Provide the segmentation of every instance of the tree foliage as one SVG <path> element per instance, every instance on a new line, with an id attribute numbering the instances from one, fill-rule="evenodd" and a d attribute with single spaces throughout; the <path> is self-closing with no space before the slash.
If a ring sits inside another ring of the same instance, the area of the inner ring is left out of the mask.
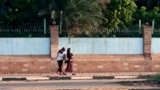
<path id="1" fill-rule="evenodd" d="M 137 11 L 135 12 L 133 17 L 137 23 L 138 20 L 141 20 L 142 21 L 142 25 L 143 24 L 149 23 L 151 26 L 151 22 L 154 20 L 158 23 L 160 23 L 160 12 L 159 14 L 160 6 L 160 1 L 158 0 L 137 0 L 136 3 L 138 7 L 139 8 L 135 10 Z"/>
<path id="2" fill-rule="evenodd" d="M 107 8 L 103 10 L 105 18 L 106 18 L 104 21 L 104 26 L 107 28 L 113 29 L 114 28 L 118 29 L 119 28 L 124 28 L 129 24 L 130 24 L 133 19 L 133 17 L 132 16 L 136 9 L 136 5 L 134 1 L 135 0 L 111 0 L 109 4 L 106 5 L 108 5 Z"/>
<path id="3" fill-rule="evenodd" d="M 102 18 L 102 14 L 100 6 L 98 5 L 98 1 L 96 0 L 69 0 L 68 5 L 64 10 L 64 21 L 66 28 L 66 29 L 71 30 L 75 29 L 76 28 L 80 30 L 85 32 L 87 31 L 94 30 L 98 29 L 98 28 L 101 23 Z"/>
<path id="4" fill-rule="evenodd" d="M 67 30 L 69 36 L 73 30 L 77 30 L 82 32 L 86 32 L 94 29 L 97 29 L 102 20 L 102 16 L 101 7 L 100 8 L 98 0 L 62 0 L 58 1 L 54 0 L 53 1 L 50 5 L 50 9 L 55 10 L 57 13 L 57 17 L 55 17 L 60 19 L 61 19 L 62 17 L 62 21 L 63 25 L 62 24 L 63 30 Z M 60 18 L 61 14 L 63 16 Z M 58 23 L 60 23 L 60 20 L 59 21 Z"/>
<path id="5" fill-rule="evenodd" d="M 97 30 L 101 30 L 97 32 L 118 29 L 122 28 L 126 28 L 130 25 L 137 24 L 136 22 L 141 19 L 143 24 L 147 22 L 151 23 L 152 20 L 155 20 L 157 26 L 159 22 L 160 24 L 160 0 L 108 0 L 57 0 L 0 0 L 0 27 L 3 26 L 22 26 L 26 24 L 34 25 L 37 24 L 42 23 L 43 18 L 46 18 L 48 22 L 46 23 L 52 23 L 52 21 L 56 21 L 56 24 L 60 25 L 61 29 L 66 32 L 67 32 L 68 35 L 71 35 L 71 32 L 75 30 L 89 34 L 94 31 Z"/>

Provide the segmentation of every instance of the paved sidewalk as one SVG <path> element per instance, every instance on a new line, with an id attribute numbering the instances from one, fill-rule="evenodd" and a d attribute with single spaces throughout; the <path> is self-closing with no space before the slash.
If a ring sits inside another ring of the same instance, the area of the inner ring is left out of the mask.
<path id="1" fill-rule="evenodd" d="M 38 74 L 34 73 L 36 74 L 0 74 L 0 81 L 14 81 L 29 80 L 80 80 L 95 79 L 145 79 L 149 77 L 151 75 L 157 74 L 159 72 L 109 72 L 105 73 L 74 73 L 77 75 L 72 75 L 72 73 L 66 73 L 66 75 L 59 75 L 56 73 L 36 73 Z"/>

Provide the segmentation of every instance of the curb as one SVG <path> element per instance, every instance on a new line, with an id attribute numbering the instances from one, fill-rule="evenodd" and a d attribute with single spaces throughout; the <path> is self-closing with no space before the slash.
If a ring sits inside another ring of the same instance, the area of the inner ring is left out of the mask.
<path id="1" fill-rule="evenodd" d="M 0 81 L 25 81 L 23 80 L 32 81 L 47 80 L 91 80 L 96 79 L 94 80 L 99 79 L 146 79 L 150 77 L 150 75 L 141 75 L 135 76 L 137 75 L 133 76 L 129 75 L 131 76 L 85 76 L 87 77 L 83 76 L 29 76 L 23 77 L 25 76 L 21 77 L 17 77 L 19 76 L 13 77 L 15 76 L 7 77 L 0 77 Z"/>

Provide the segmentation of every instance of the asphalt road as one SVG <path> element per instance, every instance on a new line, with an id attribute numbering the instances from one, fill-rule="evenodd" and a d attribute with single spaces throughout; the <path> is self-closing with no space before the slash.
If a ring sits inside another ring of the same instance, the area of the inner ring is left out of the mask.
<path id="1" fill-rule="evenodd" d="M 95 88 L 100 87 L 113 87 L 122 86 L 118 84 L 116 84 L 112 81 L 108 82 L 110 81 L 102 80 L 56 80 L 54 81 L 15 81 L 17 82 L 13 81 L 5 82 L 0 82 L 0 90 L 56 90 L 56 89 L 60 90 L 58 89 L 62 90 L 60 89 L 64 90 L 62 89 L 69 90 L 74 90 L 78 89 L 79 90 L 85 88 L 89 88 L 93 87 L 91 88 L 97 87 Z"/>
<path id="2" fill-rule="evenodd" d="M 160 90 L 159 87 L 157 88 L 159 89 L 156 89 L 157 87 L 143 86 L 138 87 L 134 86 L 127 86 L 121 85 L 117 83 L 114 82 L 123 81 L 125 80 L 48 80 L 46 81 L 4 81 L 0 82 L 0 90 L 155 90 Z M 150 89 L 150 88 L 154 88 L 154 89 Z M 124 81 L 129 81 L 127 80 L 126 80 Z M 134 79 L 133 81 L 135 81 Z M 136 89 L 133 89 L 134 88 Z M 140 89 L 141 88 L 143 89 Z"/>

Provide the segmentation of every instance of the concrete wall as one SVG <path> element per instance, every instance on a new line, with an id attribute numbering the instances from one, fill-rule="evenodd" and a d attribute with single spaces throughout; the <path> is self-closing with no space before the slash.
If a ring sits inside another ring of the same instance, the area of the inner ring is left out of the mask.
<path id="1" fill-rule="evenodd" d="M 64 46 L 65 47 L 71 47 L 74 54 L 73 61 L 73 71 L 76 72 L 135 72 L 133 71 L 140 72 L 152 72 L 150 71 L 156 72 L 154 71 L 159 72 L 160 70 L 160 61 L 159 48 L 157 42 L 159 43 L 159 40 L 156 40 L 152 39 L 151 34 L 151 26 L 145 26 L 143 29 L 143 39 L 141 38 L 135 38 L 137 39 L 131 38 L 109 38 L 111 39 L 103 38 L 100 39 L 96 38 L 93 39 L 89 38 L 88 39 L 82 38 L 84 39 L 76 38 L 71 38 L 71 42 L 69 44 L 67 38 L 59 38 L 58 30 L 58 26 L 51 26 L 50 29 L 51 30 L 50 41 L 46 41 L 51 43 L 50 44 L 50 54 L 42 55 L 12 55 L 14 56 L 8 55 L 1 55 L 0 58 L 0 73 L 43 73 L 56 72 L 57 68 L 57 63 L 56 58 L 58 49 Z M 0 45 L 3 45 L 2 41 Z M 157 47 L 158 50 L 156 50 Z M 25 48 L 27 47 L 22 47 Z M 47 53 L 49 52 L 48 50 Z"/>
<path id="2" fill-rule="evenodd" d="M 23 73 L 27 74 L 40 73 L 50 73 L 52 69 L 51 65 L 51 61 L 50 56 L 44 56 L 40 55 L 42 56 L 0 56 L 0 74 L 18 74 Z"/>

